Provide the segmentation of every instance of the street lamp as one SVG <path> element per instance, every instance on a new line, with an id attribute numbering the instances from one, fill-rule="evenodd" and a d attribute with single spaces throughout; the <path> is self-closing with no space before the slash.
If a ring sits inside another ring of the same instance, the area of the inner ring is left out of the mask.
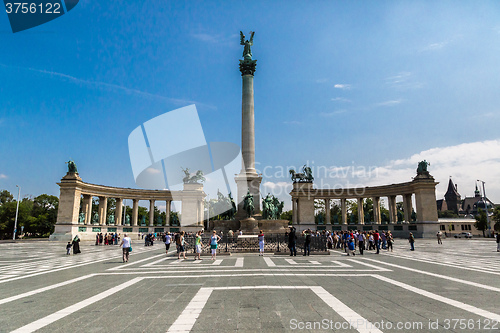
<path id="1" fill-rule="evenodd" d="M 18 187 L 18 194 L 16 210 L 15 221 L 13 236 L 13 240 L 15 240 L 16 233 L 17 231 L 17 227 L 18 213 L 19 207 L 20 193 L 21 187 L 17 185 L 15 186 Z"/>
<path id="2" fill-rule="evenodd" d="M 488 233 L 488 237 L 491 236 L 491 227 L 489 217 L 487 204 L 485 190 L 485 182 L 481 180 L 477 180 L 477 181 L 482 183 L 483 187 L 483 201 L 485 205 L 486 215 L 487 219 Z"/>

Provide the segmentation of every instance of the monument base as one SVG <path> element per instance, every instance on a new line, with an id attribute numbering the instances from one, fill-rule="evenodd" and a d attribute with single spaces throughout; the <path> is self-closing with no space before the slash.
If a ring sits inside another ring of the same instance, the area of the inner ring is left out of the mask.
<path id="1" fill-rule="evenodd" d="M 212 230 L 222 231 L 225 234 L 231 230 L 236 234 L 240 229 L 244 235 L 258 234 L 261 229 L 264 233 L 273 234 L 280 233 L 284 233 L 288 230 L 289 220 L 260 220 L 253 218 L 247 218 L 240 220 L 228 220 L 210 221 L 209 225 L 209 229 Z"/>
<path id="2" fill-rule="evenodd" d="M 240 220 L 240 228 L 238 228 L 244 232 L 242 233 L 250 234 L 254 234 L 259 232 L 259 225 L 257 220 L 252 217 Z"/>

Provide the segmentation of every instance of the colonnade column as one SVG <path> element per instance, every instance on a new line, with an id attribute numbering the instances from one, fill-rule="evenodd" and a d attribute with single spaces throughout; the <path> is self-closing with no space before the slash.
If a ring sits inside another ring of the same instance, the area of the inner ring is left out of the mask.
<path id="1" fill-rule="evenodd" d="M 359 198 L 357 199 L 358 207 L 358 224 L 364 224 L 364 215 L 363 202 L 363 198 Z"/>
<path id="2" fill-rule="evenodd" d="M 380 204 L 380 197 L 373 197 L 373 205 L 374 219 L 374 223 L 377 224 L 381 224 Z"/>
<path id="3" fill-rule="evenodd" d="M 404 195 L 403 196 L 403 201 L 404 217 L 404 221 L 408 223 L 411 221 L 412 203 L 412 199 L 411 201 L 412 194 L 406 194 Z"/>
<path id="4" fill-rule="evenodd" d="M 346 198 L 341 198 L 341 208 L 342 220 L 342 224 L 348 224 L 347 219 L 347 213 Z"/>
<path id="5" fill-rule="evenodd" d="M 297 200 L 298 199 L 292 198 L 292 214 L 293 212 L 292 219 L 292 224 L 297 224 L 298 222 L 297 220 L 298 216 L 297 211 L 298 207 Z"/>
<path id="6" fill-rule="evenodd" d="M 138 222 L 138 199 L 133 199 L 132 219 L 132 224 L 133 226 L 137 226 Z"/>
<path id="7" fill-rule="evenodd" d="M 330 203 L 330 199 L 325 199 L 325 224 L 331 224 L 331 220 Z"/>
<path id="8" fill-rule="evenodd" d="M 105 225 L 106 223 L 107 204 L 107 197 L 99 197 L 99 224 L 101 225 Z"/>
<path id="9" fill-rule="evenodd" d="M 149 216 L 149 226 L 154 226 L 154 215 L 155 201 L 154 199 L 150 199 Z"/>
<path id="10" fill-rule="evenodd" d="M 204 209 L 203 200 L 199 200 L 198 203 L 198 224 L 199 226 L 203 226 L 204 216 Z"/>
<path id="11" fill-rule="evenodd" d="M 390 196 L 388 197 L 389 205 L 389 215 L 390 223 L 397 223 L 396 203 L 396 196 Z"/>
<path id="12" fill-rule="evenodd" d="M 116 200 L 115 219 L 115 225 L 117 225 L 118 226 L 123 224 L 122 221 L 123 202 L 123 199 L 121 198 L 117 198 Z"/>
<path id="13" fill-rule="evenodd" d="M 92 196 L 90 195 L 84 195 L 84 204 L 85 220 L 85 224 L 89 225 L 92 221 L 92 215 L 91 217 L 92 211 Z"/>
<path id="14" fill-rule="evenodd" d="M 171 200 L 166 200 L 166 219 L 165 224 L 166 226 L 170 226 L 170 216 L 171 204 Z"/>

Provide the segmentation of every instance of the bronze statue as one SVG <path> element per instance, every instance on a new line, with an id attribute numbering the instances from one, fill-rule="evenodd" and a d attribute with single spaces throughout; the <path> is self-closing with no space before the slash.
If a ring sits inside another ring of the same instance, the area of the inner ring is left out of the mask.
<path id="1" fill-rule="evenodd" d="M 254 214 L 254 199 L 249 190 L 248 190 L 246 195 L 243 200 L 244 201 L 244 205 L 243 207 L 247 214 L 246 214 L 248 219 L 249 218 Z"/>
<path id="2" fill-rule="evenodd" d="M 68 164 L 68 173 L 78 173 L 76 165 L 74 161 L 73 160 L 69 160 L 69 161 L 65 163 Z"/>
<path id="3" fill-rule="evenodd" d="M 312 171 L 310 167 L 309 167 L 305 165 L 302 167 L 302 172 L 297 174 L 293 168 L 289 170 L 290 175 L 293 182 L 313 182 L 314 178 L 312 175 Z"/>
<path id="4" fill-rule="evenodd" d="M 195 184 L 199 182 L 203 182 L 206 180 L 204 176 L 203 175 L 203 171 L 199 170 L 195 173 L 192 177 L 189 171 L 189 168 L 184 169 L 181 167 L 185 175 L 185 176 L 183 179 L 184 184 Z"/>
<path id="5" fill-rule="evenodd" d="M 254 32 L 251 31 L 250 34 L 250 38 L 249 40 L 245 40 L 245 36 L 240 30 L 240 45 L 244 45 L 243 58 L 246 60 L 252 60 L 251 45 L 252 47 L 253 43 Z"/>
<path id="6" fill-rule="evenodd" d="M 84 223 L 85 221 L 85 212 L 81 212 L 80 214 L 79 212 L 79 217 L 78 222 L 80 223 Z"/>
<path id="7" fill-rule="evenodd" d="M 417 171 L 417 175 L 427 174 L 429 173 L 427 169 L 427 167 L 431 164 L 425 160 L 418 163 Z"/>

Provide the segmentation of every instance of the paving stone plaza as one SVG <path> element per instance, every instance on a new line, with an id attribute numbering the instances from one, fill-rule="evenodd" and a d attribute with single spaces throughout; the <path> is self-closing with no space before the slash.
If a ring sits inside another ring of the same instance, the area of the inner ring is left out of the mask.
<path id="1" fill-rule="evenodd" d="M 96 246 L 88 241 L 81 244 L 81 254 L 66 256 L 64 242 L 33 242 L 0 243 L 0 331 L 5 332 L 241 332 L 327 331 L 352 332 L 497 332 L 500 328 L 499 322 L 500 265 L 495 241 L 479 239 L 445 239 L 442 246 L 430 239 L 417 239 L 415 252 L 410 252 L 407 240 L 396 239 L 394 252 L 381 251 L 380 256 L 369 250 L 363 255 L 347 256 L 339 250 L 332 250 L 329 255 L 291 256 L 268 253 L 262 258 L 256 253 L 220 255 L 213 262 L 208 255 L 198 262 L 190 253 L 187 260 L 178 260 L 172 251 L 166 256 L 162 242 L 158 242 L 152 247 L 144 247 L 142 241 L 133 239 L 133 252 L 128 263 L 122 263 L 120 247 L 116 246 Z"/>

